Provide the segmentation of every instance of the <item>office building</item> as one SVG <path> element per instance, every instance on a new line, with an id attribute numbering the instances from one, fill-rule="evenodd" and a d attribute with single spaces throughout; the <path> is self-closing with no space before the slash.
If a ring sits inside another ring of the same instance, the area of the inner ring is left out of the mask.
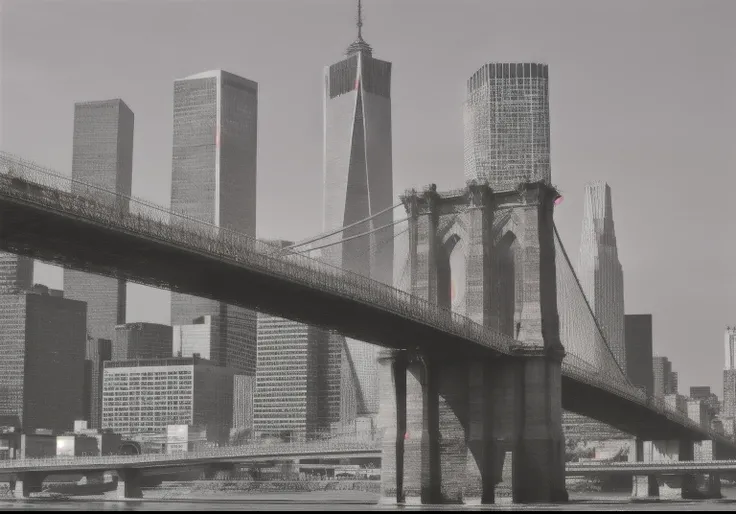
<path id="1" fill-rule="evenodd" d="M 720 402 L 716 394 L 712 393 L 710 386 L 690 386 L 690 399 L 703 401 L 707 408 L 711 419 L 720 413 Z"/>
<path id="2" fill-rule="evenodd" d="M 92 429 L 96 429 L 100 428 L 101 419 L 102 397 L 102 381 L 104 362 L 108 361 L 112 359 L 112 341 L 104 339 L 95 339 L 88 338 L 86 346 L 85 375 L 85 397 L 84 420 L 88 420 L 88 426 Z"/>
<path id="3" fill-rule="evenodd" d="M 232 422 L 233 404 L 233 369 L 222 367 L 195 356 L 187 358 L 149 359 L 143 360 L 109 361 L 104 364 L 103 389 L 102 428 L 108 428 L 126 437 L 143 434 L 166 433 L 168 425 L 185 425 L 206 428 L 208 440 L 219 442 L 227 441 Z"/>
<path id="4" fill-rule="evenodd" d="M 549 185 L 551 179 L 550 156 L 550 132 L 548 86 L 548 65 L 532 63 L 489 63 L 480 68 L 467 82 L 466 100 L 464 104 L 464 130 L 465 134 L 464 165 L 466 179 L 487 182 L 495 192 L 514 190 L 519 184 L 527 182 L 543 182 Z"/>
<path id="5" fill-rule="evenodd" d="M 371 47 L 362 39 L 362 19 L 359 5 L 357 38 L 347 49 L 345 58 L 325 68 L 324 121 L 324 232 L 351 226 L 342 232 L 342 239 L 348 239 L 363 233 L 369 234 L 324 249 L 324 257 L 333 264 L 389 285 L 393 284 L 394 235 L 392 206 L 395 201 L 393 193 L 391 111 L 391 63 L 374 58 Z M 357 380 L 358 405 L 359 415 L 378 413 L 377 348 L 362 342 L 348 339 L 346 343 Z M 370 221 L 350 226 L 372 216 Z"/>
<path id="6" fill-rule="evenodd" d="M 722 411 L 724 418 L 736 418 L 736 369 L 727 369 L 723 371 L 723 405 Z"/>
<path id="7" fill-rule="evenodd" d="M 17 255 L 7 252 L 0 252 L 0 294 L 16 294 L 26 292 L 32 288 L 33 274 L 33 260 L 27 257 Z"/>
<path id="8" fill-rule="evenodd" d="M 340 425 L 343 408 L 341 398 L 342 377 L 335 363 L 342 362 L 342 339 L 333 337 L 324 330 L 281 318 L 259 313 L 258 318 L 258 359 L 254 405 L 254 431 L 256 437 L 278 437 L 293 440 L 305 440 L 334 430 Z"/>
<path id="9" fill-rule="evenodd" d="M 600 367 L 612 366 L 611 355 L 625 374 L 627 369 L 624 320 L 624 296 L 623 271 L 618 256 L 612 209 L 611 190 L 605 182 L 592 182 L 585 185 L 584 209 L 579 258 L 577 272 L 581 287 L 598 321 L 609 350 L 600 342 L 594 346 L 600 353 L 597 357 Z M 591 338 L 599 338 L 598 329 L 593 327 L 594 333 Z"/>
<path id="10" fill-rule="evenodd" d="M 168 325 L 144 322 L 137 322 L 119 325 L 115 327 L 115 338 L 112 350 L 112 360 L 156 359 L 168 358 L 173 356 L 172 327 Z"/>
<path id="11" fill-rule="evenodd" d="M 230 229 L 251 237 L 255 236 L 256 218 L 257 83 L 221 70 L 216 70 L 193 75 L 174 82 L 173 148 L 171 209 L 206 223 Z M 256 360 L 256 321 L 254 312 L 215 301 L 172 292 L 171 303 L 171 325 L 188 325 L 201 316 L 212 316 L 214 335 L 210 357 L 217 365 L 232 367 L 247 374 L 254 375 Z"/>
<path id="12" fill-rule="evenodd" d="M 90 184 L 129 197 L 131 193 L 133 148 L 134 114 L 121 99 L 79 103 L 75 104 L 73 146 L 72 178 L 77 182 L 72 182 L 72 193 L 84 195 L 90 193 L 83 183 Z M 126 303 L 126 284 L 122 280 L 64 268 L 64 291 L 67 298 L 87 302 L 87 331 L 92 340 L 101 339 L 114 340 L 115 325 L 125 323 Z"/>
<path id="13" fill-rule="evenodd" d="M 86 319 L 86 306 L 83 302 L 66 299 L 56 290 L 51 295 L 47 288 L 36 288 L 33 292 L 0 295 L 0 392 L 0 416 L 17 416 L 24 430 L 46 429 L 57 430 L 68 430 L 72 428 L 75 420 L 83 418 L 84 410 Z"/>
<path id="14" fill-rule="evenodd" d="M 662 398 L 667 395 L 677 395 L 678 386 L 677 383 L 677 373 L 672 371 L 672 364 L 667 357 L 659 356 L 654 356 L 652 360 L 654 386 L 653 388 L 655 397 Z"/>
<path id="15" fill-rule="evenodd" d="M 626 314 L 625 319 L 625 337 L 626 373 L 632 384 L 645 390 L 649 396 L 654 394 L 654 382 L 652 362 L 653 356 L 653 326 L 651 314 L 640 314 L 632 315 Z"/>

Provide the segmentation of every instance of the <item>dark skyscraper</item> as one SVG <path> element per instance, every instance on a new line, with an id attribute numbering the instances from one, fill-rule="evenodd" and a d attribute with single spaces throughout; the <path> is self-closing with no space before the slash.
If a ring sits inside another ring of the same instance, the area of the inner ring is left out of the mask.
<path id="1" fill-rule="evenodd" d="M 134 117 L 133 113 L 121 99 L 79 103 L 75 104 L 73 148 L 72 179 L 96 186 L 127 196 L 131 195 Z M 70 269 L 64 269 L 64 291 L 67 298 L 87 302 L 87 332 L 92 339 L 113 339 L 115 326 L 125 322 L 126 302 L 126 286 L 123 280 L 92 274 Z M 72 183 L 72 193 L 88 194 L 86 188 L 78 183 Z"/>
<path id="2" fill-rule="evenodd" d="M 653 327 L 651 314 L 638 314 L 636 315 L 625 315 L 625 337 L 627 365 L 626 370 L 629 380 L 636 386 L 644 388 L 649 395 L 654 395 L 654 382 L 652 361 L 653 355 Z"/>
<path id="3" fill-rule="evenodd" d="M 346 239 L 393 223 L 393 213 L 390 208 L 394 203 L 392 165 L 391 105 L 391 63 L 373 58 L 371 48 L 362 38 L 361 6 L 358 2 L 358 39 L 347 48 L 346 58 L 325 68 L 324 130 L 324 231 L 332 231 L 375 215 L 371 221 L 345 230 L 341 236 Z M 394 229 L 390 227 L 327 249 L 325 255 L 333 264 L 390 285 L 393 281 Z M 377 356 L 376 347 L 359 341 L 347 340 L 350 357 L 357 376 L 358 414 L 371 414 L 378 412 Z"/>
<path id="4" fill-rule="evenodd" d="M 86 347 L 85 376 L 86 391 L 85 394 L 85 414 L 84 419 L 89 420 L 89 428 L 101 428 L 102 401 L 102 383 L 104 363 L 112 359 L 112 341 L 105 339 L 95 339 L 88 338 Z"/>
<path id="5" fill-rule="evenodd" d="M 172 327 L 168 325 L 140 322 L 117 325 L 115 332 L 115 337 L 112 347 L 112 360 L 157 359 L 172 357 L 173 336 Z"/>
<path id="6" fill-rule="evenodd" d="M 15 294 L 30 290 L 32 286 L 33 276 L 33 260 L 27 257 L 21 256 L 6 252 L 0 252 L 0 294 Z"/>
<path id="7" fill-rule="evenodd" d="M 255 238 L 256 220 L 257 109 L 258 90 L 257 83 L 221 70 L 216 70 L 193 75 L 174 82 L 174 111 L 172 185 L 171 209 L 219 227 L 225 227 Z M 256 358 L 256 317 L 254 312 L 207 299 L 172 292 L 171 307 L 171 323 L 175 325 L 188 325 L 201 316 L 211 315 L 214 331 L 210 358 L 217 365 L 226 365 L 251 375 L 255 374 Z"/>
<path id="8" fill-rule="evenodd" d="M 0 415 L 15 415 L 20 418 L 24 430 L 43 428 L 55 430 L 71 430 L 76 419 L 83 419 L 85 399 L 85 345 L 86 307 L 83 302 L 71 300 L 44 292 L 0 295 L 0 392 Z"/>

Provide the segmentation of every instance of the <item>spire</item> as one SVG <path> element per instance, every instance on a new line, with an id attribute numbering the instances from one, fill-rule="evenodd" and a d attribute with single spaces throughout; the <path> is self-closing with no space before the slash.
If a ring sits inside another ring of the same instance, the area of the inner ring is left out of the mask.
<path id="1" fill-rule="evenodd" d="M 357 13 L 357 23 L 358 33 L 357 38 L 348 48 L 346 52 L 347 56 L 362 52 L 368 55 L 372 55 L 372 48 L 362 39 L 362 28 L 363 24 L 362 17 L 362 1 L 358 0 Z"/>

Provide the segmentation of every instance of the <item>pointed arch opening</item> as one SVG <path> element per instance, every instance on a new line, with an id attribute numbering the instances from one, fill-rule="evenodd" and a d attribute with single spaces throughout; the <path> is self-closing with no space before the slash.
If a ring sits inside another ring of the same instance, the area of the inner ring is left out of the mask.
<path id="1" fill-rule="evenodd" d="M 519 336 L 521 313 L 523 302 L 523 288 L 521 258 L 521 249 L 517 237 L 512 231 L 507 231 L 496 245 L 492 274 L 494 278 L 492 292 L 493 296 L 494 316 L 498 328 L 501 332 L 515 338 Z"/>

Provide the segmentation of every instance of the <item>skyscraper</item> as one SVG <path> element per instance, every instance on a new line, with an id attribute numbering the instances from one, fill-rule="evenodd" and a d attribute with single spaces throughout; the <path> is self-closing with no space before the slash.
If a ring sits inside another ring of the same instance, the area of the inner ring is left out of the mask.
<path id="1" fill-rule="evenodd" d="M 66 299 L 41 287 L 33 292 L 0 295 L 0 392 L 0 415 L 16 415 L 21 421 L 23 429 L 28 431 L 38 428 L 57 430 L 70 430 L 75 420 L 83 418 L 85 404 L 85 343 L 86 307 L 83 302 Z"/>
<path id="2" fill-rule="evenodd" d="M 544 64 L 528 63 L 489 63 L 480 68 L 467 82 L 467 95 L 464 107 L 465 154 L 464 163 L 465 175 L 468 180 L 487 181 L 496 192 L 514 190 L 520 183 L 541 181 L 549 185 L 551 179 L 550 156 L 550 133 L 548 87 L 548 66 Z"/>
<path id="3" fill-rule="evenodd" d="M 736 327 L 727 327 L 724 336 L 725 364 L 724 369 L 732 370 L 736 368 Z"/>
<path id="4" fill-rule="evenodd" d="M 102 408 L 102 382 L 104 363 L 112 359 L 112 341 L 104 339 L 96 339 L 88 338 L 86 348 L 85 373 L 85 406 L 84 419 L 88 421 L 90 428 L 100 428 Z"/>
<path id="5" fill-rule="evenodd" d="M 649 395 L 654 395 L 654 383 L 652 362 L 653 354 L 653 335 L 652 314 L 627 315 L 625 317 L 626 372 L 629 379 L 633 385 L 644 388 Z"/>
<path id="6" fill-rule="evenodd" d="M 659 356 L 654 356 L 652 360 L 653 364 L 654 388 L 654 397 L 662 397 L 673 394 L 677 395 L 678 385 L 677 372 L 672 372 L 672 364 L 667 357 Z"/>
<path id="7" fill-rule="evenodd" d="M 121 99 L 75 103 L 72 175 L 74 180 L 100 187 L 127 196 L 131 195 L 133 144 L 134 114 Z M 87 332 L 92 339 L 114 339 L 115 326 L 125 322 L 126 304 L 126 286 L 125 281 L 65 268 L 64 273 L 64 289 L 66 298 L 87 302 Z M 72 185 L 72 193 L 86 194 L 86 187 L 75 181 Z"/>
<path id="8" fill-rule="evenodd" d="M 324 230 L 329 231 L 348 226 L 371 216 L 376 216 L 368 222 L 343 230 L 342 237 L 348 239 L 363 233 L 371 233 L 329 248 L 325 252 L 326 259 L 341 267 L 390 285 L 393 281 L 394 229 L 390 225 L 393 221 L 393 201 L 391 114 L 391 63 L 373 58 L 371 47 L 362 39 L 362 10 L 358 1 L 358 37 L 347 49 L 344 59 L 325 68 L 324 124 Z M 348 340 L 349 355 L 357 375 L 358 405 L 359 414 L 373 414 L 378 412 L 377 347 L 358 341 Z"/>
<path id="9" fill-rule="evenodd" d="M 611 192 L 610 188 L 605 182 L 592 182 L 585 185 L 584 212 L 577 274 L 584 293 L 597 319 L 610 350 L 621 369 L 627 371 L 624 318 L 624 295 L 623 272 L 618 256 L 612 209 Z M 604 365 L 609 356 L 599 355 L 599 364 Z M 595 345 L 603 353 L 603 345 Z"/>
<path id="10" fill-rule="evenodd" d="M 221 70 L 215 70 L 194 75 L 175 81 L 174 86 L 172 193 L 171 209 L 208 223 L 226 228 L 254 237 L 256 228 L 256 184 L 257 106 L 258 90 L 257 83 Z M 210 358 L 216 365 L 229 366 L 251 375 L 255 373 L 256 357 L 256 324 L 255 313 L 241 308 L 206 299 L 172 292 L 171 307 L 171 323 L 178 325 L 188 325 L 201 316 L 211 315 L 215 329 Z"/>

